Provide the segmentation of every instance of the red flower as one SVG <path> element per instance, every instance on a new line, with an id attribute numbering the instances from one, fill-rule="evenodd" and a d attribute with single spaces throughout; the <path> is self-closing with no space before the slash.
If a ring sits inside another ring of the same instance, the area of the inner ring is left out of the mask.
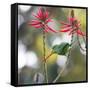
<path id="1" fill-rule="evenodd" d="M 80 30 L 80 24 L 81 26 L 80 21 L 79 22 L 76 18 L 72 17 L 72 18 L 67 19 L 70 21 L 68 23 L 62 22 L 60 23 L 64 26 L 60 27 L 63 28 L 59 31 L 62 32 L 69 32 L 69 35 L 76 33 L 79 35 L 85 36 L 85 33 Z"/>
<path id="2" fill-rule="evenodd" d="M 52 21 L 49 17 L 49 12 L 42 8 L 39 8 L 37 14 L 33 14 L 33 15 L 36 19 L 31 21 L 30 23 L 29 21 L 29 25 L 31 25 L 36 28 L 40 28 L 44 29 L 45 32 L 50 32 L 48 31 L 55 32 L 55 33 L 57 32 L 50 27 L 48 25 L 49 22 L 53 22 Z"/>

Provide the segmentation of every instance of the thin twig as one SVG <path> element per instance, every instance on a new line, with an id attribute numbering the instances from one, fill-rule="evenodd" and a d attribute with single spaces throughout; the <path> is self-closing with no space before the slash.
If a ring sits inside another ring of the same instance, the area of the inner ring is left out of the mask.
<path id="1" fill-rule="evenodd" d="M 45 63 L 49 57 L 50 57 L 55 53 L 51 52 L 45 59 Z"/>

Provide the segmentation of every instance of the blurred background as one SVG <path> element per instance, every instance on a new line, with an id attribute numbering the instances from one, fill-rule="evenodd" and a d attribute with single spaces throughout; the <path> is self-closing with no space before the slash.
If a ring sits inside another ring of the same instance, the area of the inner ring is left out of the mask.
<path id="1" fill-rule="evenodd" d="M 44 83 L 44 79 L 43 64 L 42 60 L 43 58 L 43 38 L 42 29 L 37 29 L 33 27 L 28 25 L 28 22 L 36 18 L 34 16 L 33 18 L 32 12 L 37 13 L 38 9 L 38 6 L 20 5 L 18 7 L 18 84 L 37 84 Z M 79 48 L 78 43 L 76 43 L 73 48 L 72 51 L 68 66 L 67 67 L 57 82 L 70 82 L 81 81 L 85 81 L 86 79 L 86 52 L 84 52 Z M 60 22 L 63 21 L 67 22 L 71 10 L 74 9 L 75 13 L 75 15 L 77 18 L 81 23 L 81 27 L 82 31 L 86 33 L 86 10 L 84 9 L 66 8 L 56 7 L 43 7 L 45 8 L 49 11 L 50 15 L 50 16 L 53 20 L 53 22 L 49 23 L 49 26 L 58 31 L 60 30 L 60 26 L 61 26 Z M 56 77 L 65 64 L 66 60 L 67 62 L 67 57 L 59 55 L 54 54 L 49 58 L 47 62 L 48 66 L 48 75 L 49 83 L 53 83 L 52 82 Z M 46 46 L 46 56 L 51 53 L 51 49 L 54 45 L 59 44 L 62 42 L 66 42 L 70 43 L 71 39 L 71 35 L 70 37 L 67 33 L 53 33 L 49 32 L 51 33 L 46 33 L 46 40 L 45 38 Z M 85 48 L 85 45 L 81 37 L 80 36 L 80 41 L 83 48 Z M 38 76 L 38 83 L 36 80 Z M 76 40 L 76 38 L 74 35 L 74 39 Z"/>

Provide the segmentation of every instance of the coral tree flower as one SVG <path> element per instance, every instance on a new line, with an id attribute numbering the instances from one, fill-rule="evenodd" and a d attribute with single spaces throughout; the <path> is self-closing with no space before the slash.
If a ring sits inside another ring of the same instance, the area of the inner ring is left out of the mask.
<path id="1" fill-rule="evenodd" d="M 85 33 L 80 30 L 80 24 L 81 26 L 80 21 L 78 21 L 74 16 L 69 18 L 68 19 L 68 23 L 64 22 L 62 22 L 60 23 L 64 26 L 61 26 L 62 30 L 61 28 L 60 32 L 69 32 L 69 35 L 76 33 L 79 35 L 84 36 L 85 36 Z"/>
<path id="2" fill-rule="evenodd" d="M 40 7 L 38 10 L 37 14 L 32 14 L 36 19 L 31 21 L 30 23 L 29 21 L 29 25 L 31 25 L 36 28 L 40 28 L 44 29 L 44 32 L 49 32 L 50 31 L 55 33 L 58 32 L 54 30 L 49 26 L 48 25 L 49 22 L 52 22 L 52 19 L 49 18 L 49 12 L 45 10 L 45 9 Z"/>

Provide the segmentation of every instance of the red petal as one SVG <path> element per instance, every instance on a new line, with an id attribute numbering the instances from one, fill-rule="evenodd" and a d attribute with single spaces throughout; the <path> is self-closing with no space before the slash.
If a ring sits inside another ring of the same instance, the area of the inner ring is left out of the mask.
<path id="1" fill-rule="evenodd" d="M 70 24 L 63 22 L 61 22 L 61 24 L 66 25 L 70 25 Z"/>
<path id="2" fill-rule="evenodd" d="M 78 24 L 78 28 L 81 24 L 79 20 L 77 26 Z"/>
<path id="3" fill-rule="evenodd" d="M 70 24 L 71 23 L 77 19 L 75 18 L 70 17 L 69 20 Z"/>
<path id="4" fill-rule="evenodd" d="M 38 28 L 42 28 L 42 25 L 38 24 L 40 25 L 32 25 L 33 27 Z"/>
<path id="5" fill-rule="evenodd" d="M 48 18 L 49 14 L 49 12 L 47 11 L 45 11 L 44 16 L 46 18 Z"/>
<path id="6" fill-rule="evenodd" d="M 46 24 L 50 22 L 52 22 L 52 20 L 48 18 L 45 22 Z"/>
<path id="7" fill-rule="evenodd" d="M 43 16 L 44 12 L 43 14 L 42 9 L 41 6 L 38 10 L 38 11 L 37 15 L 41 18 L 39 19 L 43 19 Z"/>
<path id="8" fill-rule="evenodd" d="M 32 23 L 29 25 L 33 25 L 31 26 L 36 25 L 41 25 L 39 24 Z"/>
<path id="9" fill-rule="evenodd" d="M 60 30 L 60 32 L 67 32 L 71 30 L 72 29 L 64 29 Z"/>
<path id="10" fill-rule="evenodd" d="M 30 20 L 33 22 L 41 22 L 38 20 Z"/>
<path id="11" fill-rule="evenodd" d="M 61 26 L 61 28 L 68 28 L 72 26 L 70 25 L 63 25 L 65 26 Z"/>
<path id="12" fill-rule="evenodd" d="M 70 31 L 69 35 L 76 33 L 76 32 L 77 31 L 74 30 Z"/>
<path id="13" fill-rule="evenodd" d="M 38 26 L 41 26 L 42 24 L 42 23 L 38 21 L 32 20 L 33 21 L 29 22 L 29 25 L 36 26 L 34 25 Z"/>
<path id="14" fill-rule="evenodd" d="M 77 27 L 73 27 L 70 32 L 69 35 L 76 33 L 77 29 Z"/>
<path id="15" fill-rule="evenodd" d="M 36 24 L 34 25 L 38 24 L 41 24 L 41 22 L 37 20 L 33 20 L 29 23 L 32 24 Z"/>
<path id="16" fill-rule="evenodd" d="M 48 33 L 48 29 L 45 29 L 44 32 Z"/>
<path id="17" fill-rule="evenodd" d="M 56 33 L 58 32 L 54 30 L 47 25 L 46 24 L 46 28 L 51 31 L 55 33 Z"/>
<path id="18" fill-rule="evenodd" d="M 33 12 L 32 15 L 38 19 L 42 19 L 41 18 L 39 15 L 35 15 Z"/>
<path id="19" fill-rule="evenodd" d="M 75 26 L 77 27 L 81 27 L 79 26 L 81 25 L 79 21 Z"/>
<path id="20" fill-rule="evenodd" d="M 77 34 L 84 36 L 85 36 L 85 33 L 83 32 L 80 31 L 82 30 L 77 30 Z"/>

